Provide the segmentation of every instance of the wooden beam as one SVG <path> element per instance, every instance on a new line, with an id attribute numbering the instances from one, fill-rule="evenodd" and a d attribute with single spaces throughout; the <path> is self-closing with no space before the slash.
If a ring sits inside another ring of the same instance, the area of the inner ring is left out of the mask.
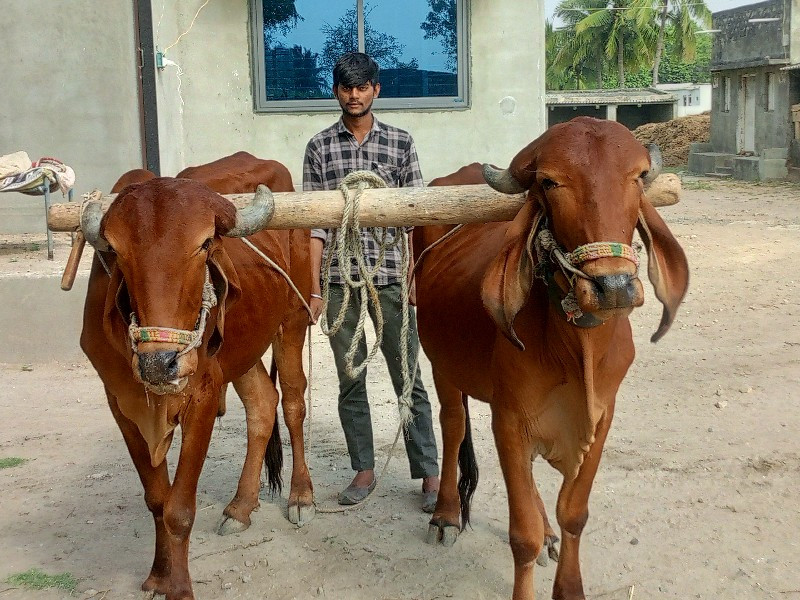
<path id="1" fill-rule="evenodd" d="M 509 195 L 498 192 L 484 184 L 476 185 L 367 189 L 363 193 L 360 205 L 360 225 L 364 227 L 383 226 L 414 226 L 501 221 L 512 220 L 525 201 L 525 194 Z M 269 229 L 309 228 L 313 227 L 326 228 L 336 227 L 340 224 L 344 203 L 341 191 L 327 191 L 274 193 L 275 213 L 268 226 Z M 51 231 L 78 231 L 80 224 L 80 203 L 53 204 L 48 213 L 48 226 Z M 675 175 L 662 175 L 653 182 L 647 196 L 654 206 L 666 206 L 678 202 L 680 191 L 680 179 Z M 249 205 L 254 194 L 225 195 L 238 209 Z M 110 194 L 101 198 L 104 212 L 117 195 Z"/>

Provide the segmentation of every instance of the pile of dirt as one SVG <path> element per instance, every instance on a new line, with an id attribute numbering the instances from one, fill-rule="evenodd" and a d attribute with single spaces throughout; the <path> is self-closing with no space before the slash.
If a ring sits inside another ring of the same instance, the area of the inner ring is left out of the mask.
<path id="1" fill-rule="evenodd" d="M 633 131 L 633 135 L 640 141 L 645 144 L 653 142 L 658 144 L 663 155 L 664 165 L 673 167 L 687 164 L 691 142 L 709 142 L 710 128 L 710 113 L 704 113 L 699 115 L 693 115 L 659 123 L 651 123 L 640 126 Z"/>

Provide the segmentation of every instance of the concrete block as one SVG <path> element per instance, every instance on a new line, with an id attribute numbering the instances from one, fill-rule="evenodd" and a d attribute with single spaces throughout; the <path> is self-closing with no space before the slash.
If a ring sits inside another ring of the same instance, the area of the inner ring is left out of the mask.
<path id="1" fill-rule="evenodd" d="M 787 178 L 788 174 L 786 159 L 765 159 L 762 157 L 759 162 L 759 176 L 761 181 L 776 180 L 782 180 Z"/>
<path id="2" fill-rule="evenodd" d="M 782 159 L 784 160 L 788 158 L 789 152 L 789 148 L 766 148 L 761 151 L 760 155 L 762 159 Z"/>
<path id="3" fill-rule="evenodd" d="M 760 181 L 759 164 L 760 160 L 758 156 L 746 157 L 742 157 L 738 156 L 733 159 L 732 165 L 734 178 L 747 181 Z"/>
<path id="4" fill-rule="evenodd" d="M 712 144 L 709 142 L 690 142 L 690 153 L 699 152 L 712 152 L 713 150 Z"/>
<path id="5" fill-rule="evenodd" d="M 0 277 L 0 306 L 4 307 L 0 314 L 0 363 L 34 364 L 55 361 L 68 361 L 84 360 L 85 356 L 80 348 L 79 340 L 82 327 L 83 309 L 89 276 L 77 276 L 72 291 L 66 292 L 60 289 L 61 276 L 49 275 L 43 277 L 14 276 Z"/>
<path id="6" fill-rule="evenodd" d="M 689 156 L 688 165 L 688 169 L 690 173 L 704 174 L 716 171 L 718 167 L 722 167 L 726 166 L 732 155 L 726 153 L 706 152 L 691 152 Z"/>

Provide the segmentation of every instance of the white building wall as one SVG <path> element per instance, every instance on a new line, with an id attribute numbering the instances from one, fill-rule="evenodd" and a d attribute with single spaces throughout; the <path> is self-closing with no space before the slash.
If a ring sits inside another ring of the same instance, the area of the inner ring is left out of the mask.
<path id="1" fill-rule="evenodd" d="M 278 160 L 288 167 L 296 183 L 300 183 L 304 149 L 309 138 L 338 119 L 339 113 L 290 114 L 254 113 L 251 74 L 249 8 L 247 2 L 211 2 L 201 11 L 191 31 L 166 54 L 183 71 L 179 81 L 176 67 L 169 66 L 158 75 L 159 118 L 162 174 L 173 175 L 182 167 L 207 162 L 243 149 L 260 157 Z M 545 129 L 544 66 L 544 17 L 542 0 L 497 0 L 493 2 L 475 0 L 469 2 L 470 18 L 471 108 L 459 111 L 431 110 L 375 112 L 381 120 L 410 131 L 415 139 L 424 177 L 430 179 L 453 171 L 470 162 L 483 161 L 503 165 Z M 167 0 L 167 14 L 155 29 L 157 45 L 163 49 L 187 28 L 203 0 Z M 154 24 L 159 22 L 161 4 L 154 3 Z"/>

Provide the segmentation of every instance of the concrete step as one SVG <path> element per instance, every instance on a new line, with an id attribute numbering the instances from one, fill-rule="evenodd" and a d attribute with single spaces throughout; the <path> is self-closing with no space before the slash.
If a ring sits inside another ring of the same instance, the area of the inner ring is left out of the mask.
<path id="1" fill-rule="evenodd" d="M 732 174 L 733 170 L 733 166 L 719 166 L 715 169 L 718 174 Z"/>
<path id="2" fill-rule="evenodd" d="M 718 172 L 708 172 L 704 174 L 707 175 L 705 176 L 714 178 L 723 179 L 731 178 L 732 174 L 730 173 L 723 173 L 716 171 Z"/>

